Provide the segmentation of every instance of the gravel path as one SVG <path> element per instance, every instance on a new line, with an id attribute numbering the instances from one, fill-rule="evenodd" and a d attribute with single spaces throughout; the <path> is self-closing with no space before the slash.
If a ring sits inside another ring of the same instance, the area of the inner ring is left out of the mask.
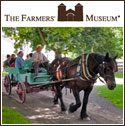
<path id="1" fill-rule="evenodd" d="M 61 113 L 60 110 L 59 106 L 53 106 L 53 97 L 51 91 L 46 91 L 35 93 L 33 93 L 27 94 L 26 101 L 24 104 L 22 104 L 17 101 L 18 99 L 17 94 L 16 96 L 15 86 L 12 90 L 12 94 L 11 96 L 7 96 L 5 93 L 5 91 L 3 87 L 2 90 L 2 105 L 5 107 L 9 107 L 15 109 L 21 113 L 26 118 L 32 123 L 35 124 L 122 124 L 123 122 L 123 110 L 115 107 L 111 104 L 108 100 L 101 97 L 96 94 L 95 89 L 91 92 L 90 96 L 87 110 L 91 120 L 80 120 L 79 117 L 80 112 L 81 108 L 79 108 L 76 112 L 72 113 Z M 64 96 L 64 101 L 68 109 L 69 104 L 72 102 L 74 102 L 74 98 L 71 93 L 70 95 L 69 89 L 67 95 L 65 95 L 65 88 L 63 91 Z M 81 100 L 83 96 L 83 92 L 81 92 L 80 94 Z"/>

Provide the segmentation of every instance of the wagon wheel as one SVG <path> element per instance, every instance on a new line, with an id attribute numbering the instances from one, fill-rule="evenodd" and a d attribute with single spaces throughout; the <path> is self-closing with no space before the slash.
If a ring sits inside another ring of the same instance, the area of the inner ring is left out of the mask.
<path id="1" fill-rule="evenodd" d="M 19 97 L 20 102 L 23 103 L 25 102 L 26 96 L 26 89 L 24 83 L 20 82 L 18 82 L 17 87 L 17 93 Z"/>
<path id="2" fill-rule="evenodd" d="M 4 85 L 7 95 L 10 95 L 11 93 L 11 85 L 12 87 L 9 75 L 6 75 L 4 81 Z"/>

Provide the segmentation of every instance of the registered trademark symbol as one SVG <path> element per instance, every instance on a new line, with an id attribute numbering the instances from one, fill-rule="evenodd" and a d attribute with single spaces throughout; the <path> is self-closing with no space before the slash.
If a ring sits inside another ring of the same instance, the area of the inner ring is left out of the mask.
<path id="1" fill-rule="evenodd" d="M 118 18 L 120 18 L 120 15 L 118 15 Z"/>

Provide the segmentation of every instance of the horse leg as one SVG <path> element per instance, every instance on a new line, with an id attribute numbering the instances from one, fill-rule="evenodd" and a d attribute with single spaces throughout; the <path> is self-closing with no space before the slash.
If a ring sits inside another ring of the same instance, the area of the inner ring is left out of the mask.
<path id="1" fill-rule="evenodd" d="M 79 95 L 79 91 L 75 89 L 74 91 L 73 89 L 73 93 L 75 98 L 76 104 L 74 106 L 74 103 L 71 103 L 69 109 L 70 112 L 73 112 L 77 110 L 81 105 L 81 103 Z"/>
<path id="2" fill-rule="evenodd" d="M 55 85 L 53 88 L 54 92 L 55 96 L 54 94 L 54 98 L 53 101 L 54 105 L 58 104 L 58 100 L 57 89 Z"/>
<path id="3" fill-rule="evenodd" d="M 54 97 L 54 101 L 53 99 L 54 105 L 58 104 L 58 99 L 57 92 Z"/>
<path id="4" fill-rule="evenodd" d="M 57 94 L 57 98 L 61 99 L 60 100 L 61 106 L 61 111 L 66 111 L 66 108 L 62 98 L 61 86 L 57 85 L 56 84 Z"/>
<path id="5" fill-rule="evenodd" d="M 58 104 L 58 100 L 59 98 L 57 94 L 57 90 L 55 93 L 55 94 L 53 102 L 54 102 L 54 105 Z M 61 86 L 61 90 L 62 90 L 64 86 Z"/>
<path id="6" fill-rule="evenodd" d="M 84 93 L 83 104 L 80 116 L 81 119 L 88 117 L 87 113 L 86 112 L 87 105 L 89 96 L 91 91 L 92 91 L 92 88 L 88 88 L 84 90 Z"/>

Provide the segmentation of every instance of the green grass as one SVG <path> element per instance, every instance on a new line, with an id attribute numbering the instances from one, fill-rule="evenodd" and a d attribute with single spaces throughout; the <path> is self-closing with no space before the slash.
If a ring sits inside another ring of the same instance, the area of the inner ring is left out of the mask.
<path id="1" fill-rule="evenodd" d="M 3 107 L 2 108 L 2 124 L 32 124 L 24 118 L 23 115 L 22 115 L 15 110 L 9 108 Z"/>
<path id="2" fill-rule="evenodd" d="M 2 75 L 5 76 L 9 74 L 7 72 L 3 72 Z"/>
<path id="3" fill-rule="evenodd" d="M 115 89 L 114 90 L 110 90 L 106 87 L 108 86 L 103 85 L 105 86 L 97 86 L 96 89 L 97 94 L 98 94 L 103 97 L 109 99 L 107 100 L 111 101 L 114 106 L 121 108 L 123 108 L 123 85 L 117 85 Z"/>
<path id="4" fill-rule="evenodd" d="M 115 77 L 119 78 L 123 78 L 123 73 L 115 73 Z"/>

